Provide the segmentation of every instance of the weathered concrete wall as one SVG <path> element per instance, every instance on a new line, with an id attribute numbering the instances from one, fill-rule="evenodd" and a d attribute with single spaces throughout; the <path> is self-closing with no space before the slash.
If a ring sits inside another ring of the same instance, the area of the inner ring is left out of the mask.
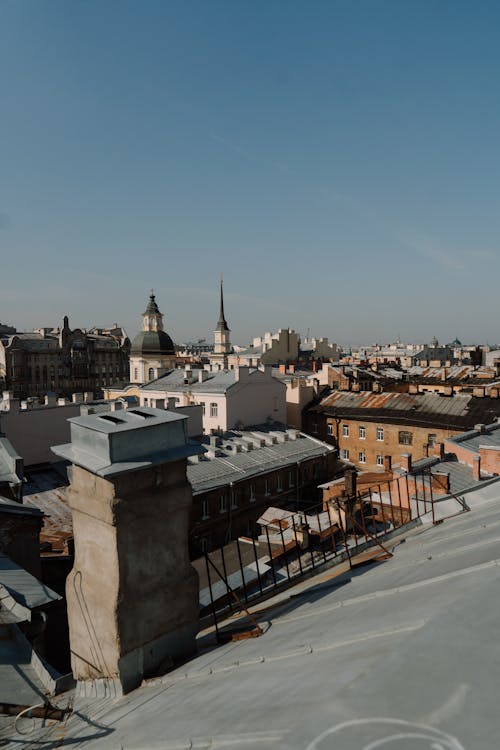
<path id="1" fill-rule="evenodd" d="M 77 679 L 108 677 L 118 679 L 125 693 L 139 685 L 143 676 L 168 667 L 171 661 L 194 652 L 198 622 L 198 579 L 195 570 L 190 566 L 187 546 L 189 513 L 192 502 L 192 492 L 186 478 L 186 464 L 186 459 L 115 477 L 110 481 L 99 477 L 82 468 L 74 466 L 69 501 L 72 510 L 75 541 L 75 563 L 67 583 L 67 593 L 73 672 Z"/>

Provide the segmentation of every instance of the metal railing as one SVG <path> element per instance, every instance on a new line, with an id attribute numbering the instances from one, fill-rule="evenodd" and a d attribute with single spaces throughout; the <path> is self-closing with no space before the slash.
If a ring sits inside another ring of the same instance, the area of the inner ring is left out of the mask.
<path id="1" fill-rule="evenodd" d="M 371 561 L 378 561 L 393 556 L 386 544 L 393 534 L 404 527 L 410 527 L 429 513 L 433 524 L 469 510 L 464 500 L 448 491 L 440 478 L 427 468 L 415 474 L 405 475 L 357 491 L 355 496 L 330 498 L 323 508 L 316 505 L 300 511 L 293 511 L 262 527 L 262 532 L 258 538 L 238 538 L 232 544 L 230 553 L 227 545 L 204 555 L 206 579 L 202 582 L 200 594 L 201 617 L 208 616 L 214 623 L 218 640 L 261 635 L 263 631 L 248 610 L 249 606 L 268 597 L 325 567 L 344 561 L 351 567 Z M 254 627 L 231 635 L 231 629 L 220 630 L 220 620 L 236 612 L 244 612 Z M 459 506 L 459 511 L 443 518 L 436 519 L 435 507 L 444 497 L 455 499 Z"/>

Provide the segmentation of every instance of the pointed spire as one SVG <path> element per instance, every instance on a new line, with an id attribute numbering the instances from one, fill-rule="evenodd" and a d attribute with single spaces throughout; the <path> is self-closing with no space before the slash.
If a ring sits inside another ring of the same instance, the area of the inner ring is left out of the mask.
<path id="1" fill-rule="evenodd" d="M 217 324 L 217 330 L 222 331 L 220 330 L 228 331 L 229 329 L 227 323 L 225 319 L 224 311 L 223 292 L 223 279 L 221 273 L 220 282 L 220 307 L 219 318 Z"/>

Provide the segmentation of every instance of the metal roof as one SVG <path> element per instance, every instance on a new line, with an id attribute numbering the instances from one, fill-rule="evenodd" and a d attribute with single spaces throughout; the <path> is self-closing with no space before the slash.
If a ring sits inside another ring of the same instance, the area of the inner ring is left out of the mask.
<path id="1" fill-rule="evenodd" d="M 151 680 L 124 698 L 98 693 L 92 682 L 78 693 L 73 714 L 64 725 L 64 733 L 56 736 L 53 727 L 37 728 L 29 738 L 33 745 L 64 748 L 77 746 L 83 750 L 115 750 L 211 748 L 244 748 L 248 750 L 366 750 L 372 748 L 467 750 L 491 750 L 497 746 L 500 733 L 498 694 L 500 596 L 500 562 L 498 554 L 498 530 L 500 523 L 500 481 L 489 486 L 489 494 L 480 489 L 467 496 L 473 511 L 435 526 L 424 526 L 406 535 L 404 544 L 392 541 L 393 558 L 335 576 L 335 569 L 323 571 L 263 605 L 261 611 L 251 608 L 266 634 L 215 647 L 201 635 L 199 655 L 160 678 Z M 21 746 L 10 727 L 0 731 L 6 750 Z M 58 697 L 59 705 L 67 705 L 68 695 Z"/>
<path id="2" fill-rule="evenodd" d="M 414 424 L 440 425 L 451 428 L 465 429 L 479 423 L 491 423 L 500 415 L 500 399 L 480 398 L 460 393 L 450 397 L 434 393 L 414 394 L 389 392 L 375 393 L 370 391 L 358 392 L 335 391 L 324 398 L 316 406 L 311 407 L 310 411 L 324 412 L 329 415 L 355 419 L 362 418 L 373 421 L 386 421 Z"/>
<path id="3" fill-rule="evenodd" d="M 257 431 L 233 431 L 229 436 L 222 439 L 222 443 L 217 449 L 218 456 L 212 457 L 205 457 L 200 462 L 188 463 L 187 474 L 195 495 L 205 491 L 267 473 L 282 467 L 294 466 L 299 462 L 335 451 L 333 447 L 301 432 L 297 438 L 261 447 L 258 443 L 265 435 L 278 434 L 289 437 L 287 431 L 270 428 L 259 427 Z M 243 441 L 253 442 L 255 448 L 248 452 L 235 452 L 234 448 Z M 262 437 L 258 438 L 258 432 Z"/>
<path id="4" fill-rule="evenodd" d="M 0 553 L 0 583 L 10 594 L 16 602 L 29 609 L 34 609 L 48 604 L 61 599 L 59 595 L 43 584 L 33 576 L 2 553 Z"/>

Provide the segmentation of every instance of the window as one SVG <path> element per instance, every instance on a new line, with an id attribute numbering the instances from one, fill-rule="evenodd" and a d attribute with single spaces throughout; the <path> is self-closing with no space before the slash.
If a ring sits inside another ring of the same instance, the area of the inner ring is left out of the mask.
<path id="1" fill-rule="evenodd" d="M 413 437 L 412 433 L 409 431 L 399 431 L 398 440 L 400 445 L 412 445 L 412 441 Z"/>
<path id="2" fill-rule="evenodd" d="M 318 430 L 317 421 L 315 420 L 311 422 L 311 432 L 314 434 L 316 434 Z"/>
<path id="3" fill-rule="evenodd" d="M 273 398 L 273 409 L 274 411 L 278 411 L 278 398 L 279 397 L 275 396 Z"/>
<path id="4" fill-rule="evenodd" d="M 342 449 L 341 451 L 341 455 L 342 459 L 347 460 L 349 460 L 349 450 L 347 449 Z"/>
<path id="5" fill-rule="evenodd" d="M 150 381 L 154 379 L 154 368 L 149 368 L 148 371 L 148 380 Z"/>
<path id="6" fill-rule="evenodd" d="M 428 434 L 428 443 L 430 446 L 434 446 L 436 443 L 437 439 L 437 435 L 435 434 Z"/>
<path id="7" fill-rule="evenodd" d="M 327 426 L 327 434 L 328 436 L 332 436 L 333 434 L 333 425 L 330 423 L 328 423 Z"/>
<path id="8" fill-rule="evenodd" d="M 226 499 L 225 495 L 221 495 L 219 501 L 219 512 L 221 513 L 225 513 L 227 509 L 227 506 Z"/>
<path id="9" fill-rule="evenodd" d="M 366 437 L 366 429 L 364 426 L 360 426 L 359 429 L 359 438 L 361 439 L 365 439 Z"/>
<path id="10" fill-rule="evenodd" d="M 383 441 L 384 439 L 384 429 L 380 427 L 377 427 L 376 432 L 376 440 L 379 441 Z"/>
<path id="11" fill-rule="evenodd" d="M 211 402 L 210 405 L 210 416 L 213 417 L 217 417 L 218 415 L 218 404 L 215 402 Z"/>
<path id="12" fill-rule="evenodd" d="M 377 455 L 376 462 L 377 466 L 383 466 L 384 464 L 384 462 L 383 455 Z"/>
<path id="13" fill-rule="evenodd" d="M 294 475 L 293 471 L 290 471 L 288 475 L 288 482 L 289 488 L 295 487 L 294 486 Z"/>
<path id="14" fill-rule="evenodd" d="M 269 479 L 268 481 L 266 478 L 265 483 L 265 494 L 267 497 L 270 493 Z"/>
<path id="15" fill-rule="evenodd" d="M 348 424 L 344 424 L 342 428 L 344 438 L 345 437 L 349 437 L 349 426 Z"/>
<path id="16" fill-rule="evenodd" d="M 282 479 L 281 475 L 278 475 L 277 480 L 277 491 L 280 492 L 281 492 L 283 488 L 282 485 Z"/>
<path id="17" fill-rule="evenodd" d="M 200 404 L 202 407 L 202 416 L 205 416 L 206 410 L 205 406 L 205 402 L 200 402 Z"/>
<path id="18" fill-rule="evenodd" d="M 256 500 L 255 494 L 254 491 L 254 485 L 250 485 L 249 492 L 249 501 L 251 502 L 255 502 Z"/>
<path id="19" fill-rule="evenodd" d="M 232 492 L 231 503 L 231 509 L 233 510 L 238 508 L 237 499 L 237 493 L 233 488 Z"/>
<path id="20" fill-rule="evenodd" d="M 209 517 L 209 508 L 208 499 L 207 501 L 206 499 L 202 501 L 202 520 L 208 519 Z"/>
<path id="21" fill-rule="evenodd" d="M 359 463 L 366 463 L 366 455 L 364 451 L 360 451 L 358 454 L 358 459 Z"/>

